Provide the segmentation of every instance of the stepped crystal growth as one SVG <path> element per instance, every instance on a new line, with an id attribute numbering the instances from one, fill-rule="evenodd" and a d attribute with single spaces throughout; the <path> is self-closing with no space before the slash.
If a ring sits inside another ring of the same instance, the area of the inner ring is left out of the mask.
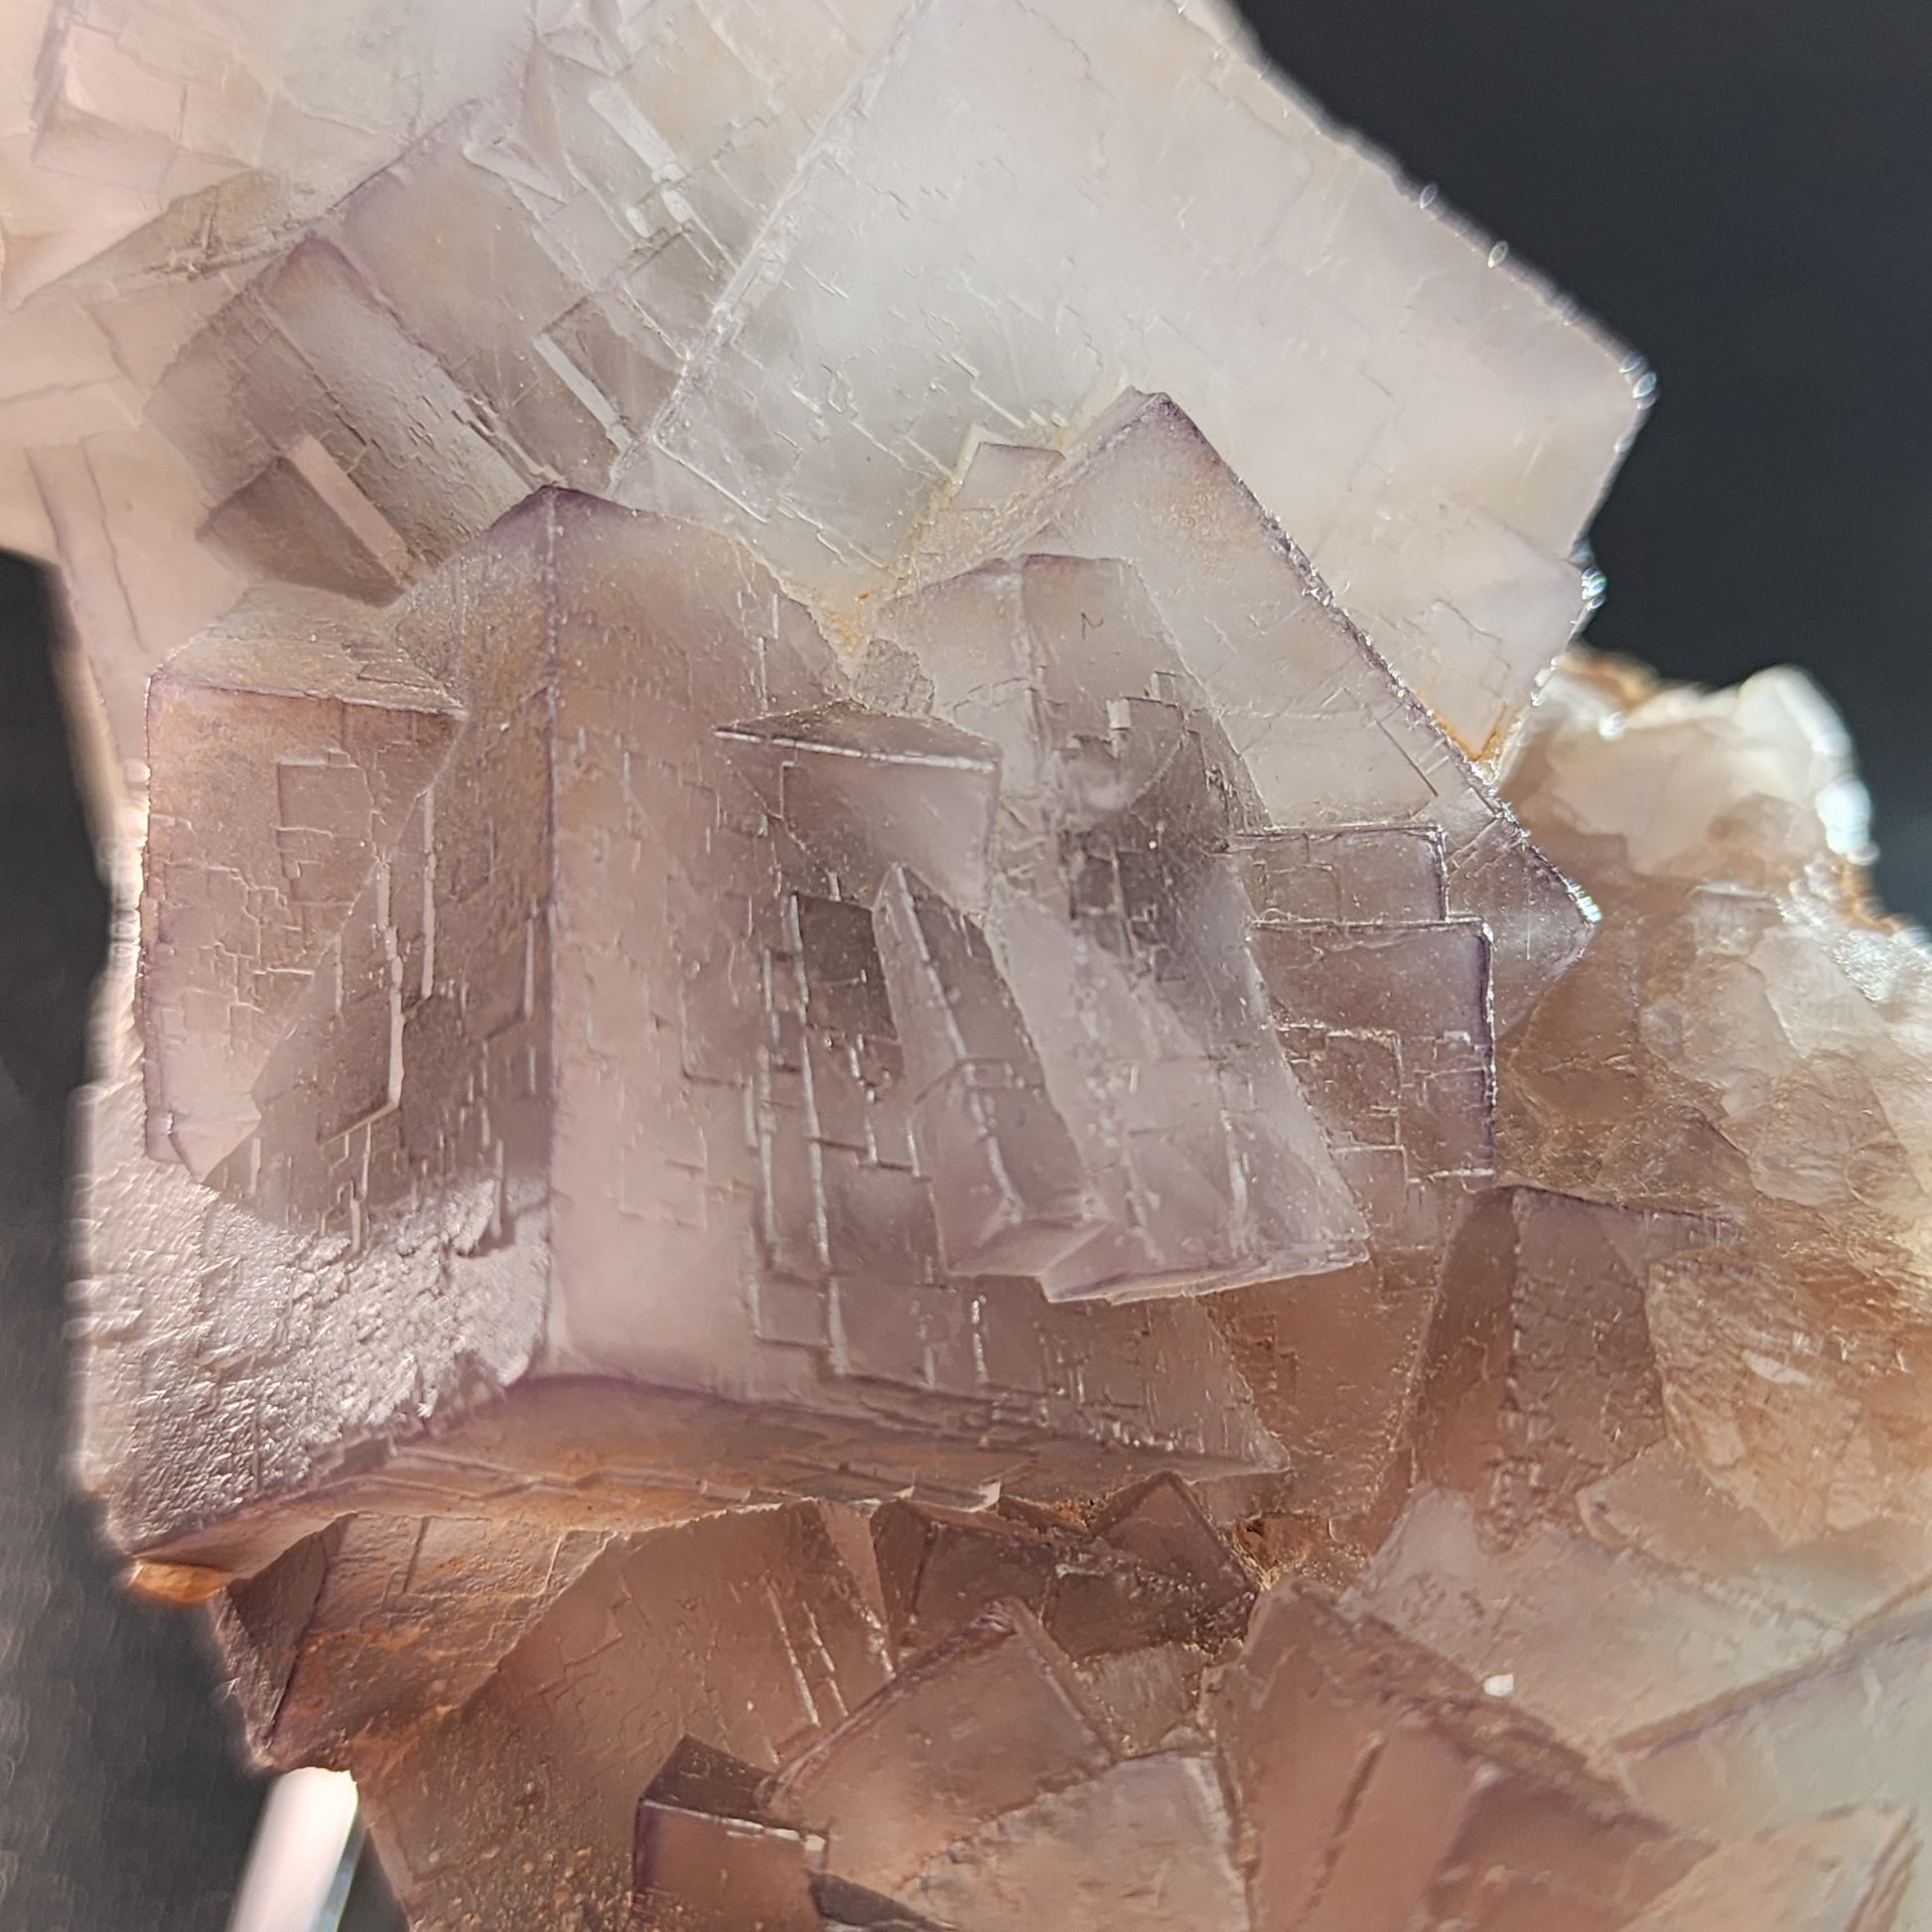
<path id="1" fill-rule="evenodd" d="M 1576 546 L 1649 389 L 1636 364 L 1287 93 L 1212 0 L 42 0 L 0 25 L 0 539 L 59 559 L 74 623 L 69 687 L 126 905 L 85 1123 L 82 1467 L 144 1588 L 209 1604 L 254 1750 L 354 1772 L 393 1883 L 417 1926 L 632 1932 L 1932 1932 L 1932 1876 L 1914 1874 L 1932 1782 L 1932 963 L 1864 898 L 1863 800 L 1835 720 L 1792 673 L 1708 696 L 1567 648 L 1592 595 Z"/>

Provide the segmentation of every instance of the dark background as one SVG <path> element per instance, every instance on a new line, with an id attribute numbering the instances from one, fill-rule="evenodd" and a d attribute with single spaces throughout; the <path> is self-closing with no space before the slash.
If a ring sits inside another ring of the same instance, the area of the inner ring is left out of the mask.
<path id="1" fill-rule="evenodd" d="M 1932 532 L 1932 7 L 1915 0 L 1257 0 L 1247 9 L 1270 52 L 1324 104 L 1573 294 L 1659 370 L 1659 400 L 1592 538 L 1611 590 L 1593 638 L 1700 681 L 1729 681 L 1774 661 L 1803 663 L 1849 716 L 1877 804 L 1883 893 L 1896 908 L 1932 918 L 1932 766 L 1921 753 L 1932 705 L 1919 603 Z M 85 988 L 100 956 L 105 909 L 72 787 L 47 657 L 51 618 L 35 573 L 0 561 L 0 1925 L 42 1932 L 219 1932 L 259 1797 L 237 1767 L 192 1619 L 148 1610 L 117 1594 L 86 1510 L 64 1492 L 65 1103 L 81 1067 Z M 380 1900 L 365 1895 L 356 1917 L 380 1925 Z"/>

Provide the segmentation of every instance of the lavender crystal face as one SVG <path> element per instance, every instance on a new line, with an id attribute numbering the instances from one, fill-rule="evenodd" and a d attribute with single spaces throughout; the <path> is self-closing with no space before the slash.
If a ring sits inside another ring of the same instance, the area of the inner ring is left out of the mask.
<path id="1" fill-rule="evenodd" d="M 164 0 L 63 0 L 0 46 L 10 203 L 0 298 L 0 537 L 59 558 L 73 623 L 73 701 L 124 901 L 85 1123 L 81 1469 L 145 1588 L 207 1603 L 256 1757 L 353 1772 L 386 1869 L 415 1925 L 621 1932 L 1932 1932 L 1917 1849 L 1932 1796 L 1932 978 L 1920 943 L 1867 900 L 1863 798 L 1834 719 L 1789 672 L 1711 696 L 1567 649 L 1586 608 L 1574 547 L 1641 411 L 1638 365 L 1287 92 L 1210 0 L 690 0 L 185 10 Z"/>

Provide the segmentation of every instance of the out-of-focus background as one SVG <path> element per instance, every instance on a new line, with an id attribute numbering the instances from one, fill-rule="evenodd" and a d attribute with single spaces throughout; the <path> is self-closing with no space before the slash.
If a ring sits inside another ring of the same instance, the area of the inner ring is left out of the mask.
<path id="1" fill-rule="evenodd" d="M 1657 367 L 1659 402 L 1593 534 L 1611 592 L 1592 636 L 1682 677 L 1727 682 L 1774 661 L 1804 664 L 1849 716 L 1877 805 L 1881 888 L 1893 907 L 1932 920 L 1932 656 L 1922 642 L 1921 585 L 1932 559 L 1932 10 L 1918 0 L 1251 0 L 1247 10 L 1265 46 L 1325 106 L 1566 289 Z M 64 1488 L 67 1371 L 63 1352 L 67 1095 L 81 1072 L 87 986 L 101 956 L 106 903 L 90 858 L 48 662 L 53 608 L 35 571 L 0 559 L 0 1925 L 26 1932 L 220 1932 L 260 1802 L 260 1786 L 238 1766 L 194 1620 L 120 1595 L 86 1508 Z M 370 1932 L 394 1922 L 378 1884 L 362 1875 L 345 1924 Z"/>

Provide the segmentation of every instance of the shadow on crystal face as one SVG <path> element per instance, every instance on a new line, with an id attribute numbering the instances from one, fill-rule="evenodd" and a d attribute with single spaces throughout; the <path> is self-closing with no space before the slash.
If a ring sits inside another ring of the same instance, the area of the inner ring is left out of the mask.
<path id="1" fill-rule="evenodd" d="M 1244 1615 L 1149 1646 L 1131 1614 L 1083 1624 L 1078 1658 L 1059 1645 L 1021 1598 L 1007 1597 L 978 1610 L 955 1598 L 885 1688 L 767 1781 L 686 1740 L 645 1795 L 639 1814 L 634 1927 L 725 1926 L 745 1883 L 784 1900 L 777 1925 L 1197 1926 L 1405 1924 L 1416 1910 L 1495 1924 L 1617 1925 L 1701 1863 L 1707 1846 L 1637 1812 L 1534 1725 L 1485 1703 L 1474 1683 L 1379 1626 L 1284 1585 L 1271 1593 L 1243 1639 Z M 1206 1602 L 1220 1596 L 1226 1548 L 1180 1487 L 1172 1484 L 1128 1497 L 1100 1519 L 1097 1539 L 1074 1525 L 936 1524 L 916 1558 L 899 1522 L 879 1540 L 882 1569 L 915 1573 L 933 1611 L 951 1592 L 922 1584 L 942 1554 L 961 1575 L 957 1536 L 979 1539 L 983 1562 L 1002 1536 L 1057 1538 L 1061 1579 L 1104 1579 L 1121 1559 Z M 1171 1650 L 1188 1661 L 1161 1731 L 1119 1728 L 1135 1688 L 1179 1683 L 1157 1662 Z M 854 1912 L 846 1886 L 896 1895 L 905 1916 Z M 982 1580 L 1018 1574 L 995 1557 Z M 1378 1820 L 1400 1826 L 1397 1857 Z M 1190 1573 L 1181 1549 L 1206 1560 Z"/>

